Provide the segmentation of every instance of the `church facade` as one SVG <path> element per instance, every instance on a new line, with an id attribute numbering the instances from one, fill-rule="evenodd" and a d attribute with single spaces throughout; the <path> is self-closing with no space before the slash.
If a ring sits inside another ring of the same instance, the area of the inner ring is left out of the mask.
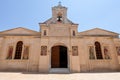
<path id="1" fill-rule="evenodd" d="M 39 32 L 27 29 L 21 27 L 13 29 L 0 32 L 0 71 L 12 71 L 41 72 L 45 72 L 49 73 L 51 70 L 58 69 L 66 69 L 70 72 L 89 72 L 110 71 L 120 71 L 120 43 L 119 34 L 114 32 L 109 31 L 97 28 L 86 31 L 80 32 L 78 32 L 78 24 L 76 24 L 71 21 L 67 18 L 67 8 L 63 6 L 59 3 L 58 5 L 52 8 L 52 17 L 46 21 L 42 23 L 39 23 L 40 27 L 40 31 Z"/>

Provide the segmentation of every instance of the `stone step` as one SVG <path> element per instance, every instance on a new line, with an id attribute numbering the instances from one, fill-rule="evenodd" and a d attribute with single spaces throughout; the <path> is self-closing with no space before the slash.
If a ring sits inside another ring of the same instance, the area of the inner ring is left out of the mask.
<path id="1" fill-rule="evenodd" d="M 69 69 L 67 68 L 51 68 L 50 71 L 50 73 L 65 73 L 66 74 L 70 73 Z"/>

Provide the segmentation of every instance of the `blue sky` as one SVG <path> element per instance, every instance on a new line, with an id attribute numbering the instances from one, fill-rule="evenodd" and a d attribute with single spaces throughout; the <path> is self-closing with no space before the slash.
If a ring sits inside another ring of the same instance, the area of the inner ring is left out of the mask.
<path id="1" fill-rule="evenodd" d="M 79 25 L 78 31 L 80 32 L 83 31 L 98 27 L 99 28 L 100 28 L 115 32 L 120 33 L 120 0 L 0 0 L 0 31 L 6 30 L 19 27 L 22 27 L 34 30 L 39 31 L 39 27 L 38 23 L 44 22 L 45 21 L 51 17 L 52 15 L 51 11 L 51 7 L 58 5 L 58 2 L 61 1 L 63 6 L 66 6 L 68 9 L 68 18 L 75 23 L 78 23 Z"/>

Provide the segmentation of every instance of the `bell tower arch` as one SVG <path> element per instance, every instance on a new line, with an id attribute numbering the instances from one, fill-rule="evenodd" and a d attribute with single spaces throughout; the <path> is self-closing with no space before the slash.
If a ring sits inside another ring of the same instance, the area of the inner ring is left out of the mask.
<path id="1" fill-rule="evenodd" d="M 58 6 L 56 6 L 52 7 L 52 18 L 54 22 L 59 22 L 66 23 L 67 19 L 67 8 L 61 5 L 61 2 L 59 2 Z"/>

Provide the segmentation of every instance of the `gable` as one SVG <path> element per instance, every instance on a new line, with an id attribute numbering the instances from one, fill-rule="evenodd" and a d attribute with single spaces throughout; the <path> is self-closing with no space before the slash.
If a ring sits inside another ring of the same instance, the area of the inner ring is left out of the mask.
<path id="1" fill-rule="evenodd" d="M 88 30 L 89 31 L 80 32 L 79 35 L 94 36 L 118 36 L 120 34 L 113 32 L 109 31 L 97 28 L 94 29 Z"/>
<path id="2" fill-rule="evenodd" d="M 16 28 L 4 31 L 0 32 L 0 34 L 12 35 L 10 34 L 19 35 L 17 34 L 22 35 L 28 35 L 32 34 L 30 35 L 39 34 L 39 32 L 31 30 L 24 28 L 18 27 L 20 28 Z"/>
<path id="3" fill-rule="evenodd" d="M 49 19 L 42 23 L 43 24 L 47 24 L 58 23 L 52 18 Z M 64 23 L 74 24 L 76 24 L 71 21 L 72 20 L 67 19 L 66 19 Z"/>

